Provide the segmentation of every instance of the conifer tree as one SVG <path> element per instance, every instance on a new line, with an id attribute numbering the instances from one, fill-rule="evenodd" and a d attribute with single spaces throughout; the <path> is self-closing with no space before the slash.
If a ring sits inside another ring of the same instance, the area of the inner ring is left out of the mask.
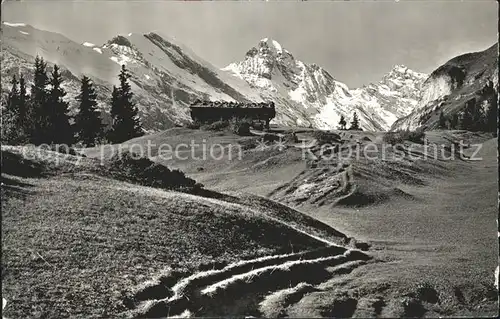
<path id="1" fill-rule="evenodd" d="M 21 75 L 19 81 L 19 93 L 18 110 L 18 114 L 20 122 L 21 125 L 25 128 L 30 124 L 28 119 L 29 113 L 29 104 L 28 106 L 29 99 L 29 95 L 27 94 L 26 83 L 25 79 L 23 75 Z"/>
<path id="2" fill-rule="evenodd" d="M 346 128 L 347 123 L 346 122 L 344 115 L 341 115 L 341 117 L 339 123 L 339 127 L 341 130 L 345 130 Z"/>
<path id="3" fill-rule="evenodd" d="M 82 76 L 80 94 L 76 97 L 79 102 L 79 109 L 78 113 L 75 117 L 75 124 L 78 140 L 87 146 L 94 146 L 97 140 L 102 137 L 103 127 L 100 117 L 100 113 L 97 108 L 97 94 L 89 77 Z"/>
<path id="4" fill-rule="evenodd" d="M 352 121 L 351 121 L 349 130 L 358 130 L 360 129 L 359 124 L 359 120 L 356 112 L 354 112 Z"/>
<path id="5" fill-rule="evenodd" d="M 108 138 L 111 141 L 115 143 L 120 143 L 133 138 L 143 135 L 144 133 L 138 117 L 138 109 L 132 101 L 133 94 L 129 83 L 128 82 L 130 75 L 123 64 L 119 75 L 120 87 L 118 88 L 114 87 L 112 97 L 111 113 L 113 120 L 113 125 Z"/>
<path id="6" fill-rule="evenodd" d="M 32 124 L 29 128 L 29 132 L 31 142 L 38 144 L 46 142 L 48 133 L 49 120 L 47 114 L 47 104 L 48 94 L 47 87 L 49 80 L 46 71 L 46 63 L 41 57 L 37 56 L 35 59 L 35 67 L 33 79 L 33 83 L 31 87 L 31 97 L 30 102 L 31 108 L 30 121 Z"/>
<path id="7" fill-rule="evenodd" d="M 439 124 L 438 122 L 439 128 L 445 129 L 443 128 L 446 128 L 446 124 L 447 120 L 445 116 L 444 115 L 443 111 L 440 111 L 439 116 Z"/>
<path id="8" fill-rule="evenodd" d="M 460 128 L 466 130 L 472 130 L 473 124 L 473 116 L 475 100 L 471 100 L 466 103 L 466 106 L 461 114 L 460 119 Z"/>
<path id="9" fill-rule="evenodd" d="M 118 123 L 116 123 L 119 119 L 120 98 L 120 94 L 118 88 L 114 85 L 112 90 L 111 107 L 111 111 L 112 125 L 111 129 L 108 130 L 106 134 L 106 139 L 110 142 L 114 142 L 118 140 L 118 138 L 115 134 L 115 126 L 118 126 Z"/>
<path id="10" fill-rule="evenodd" d="M 498 94 L 493 82 L 489 81 L 487 85 L 483 89 L 482 95 L 488 97 L 486 99 L 488 107 L 485 112 L 485 116 L 484 123 L 486 131 L 497 133 L 498 113 Z"/>
<path id="11" fill-rule="evenodd" d="M 28 142 L 28 130 L 31 123 L 28 117 L 28 103 L 29 97 L 26 91 L 26 83 L 22 74 L 18 82 L 15 76 L 13 76 L 11 90 L 8 95 L 5 104 L 5 109 L 2 115 L 2 138 L 6 143 L 15 144 L 20 144 Z"/>
<path id="12" fill-rule="evenodd" d="M 7 98 L 5 110 L 6 113 L 10 113 L 17 114 L 18 112 L 18 108 L 20 95 L 18 87 L 19 82 L 18 81 L 15 75 L 12 78 L 11 82 L 12 86 Z"/>
<path id="13" fill-rule="evenodd" d="M 34 101 L 41 101 L 47 96 L 47 92 L 46 87 L 49 83 L 49 79 L 47 75 L 46 66 L 46 62 L 39 55 L 35 59 L 35 66 L 33 82 L 31 90 L 31 94 Z"/>
<path id="14" fill-rule="evenodd" d="M 17 144 L 17 117 L 19 96 L 18 83 L 16 76 L 14 75 L 11 81 L 12 86 L 10 91 L 7 97 L 3 108 L 2 117 L 1 135 L 1 139 L 3 143 L 12 144 Z"/>
<path id="15" fill-rule="evenodd" d="M 114 123 L 114 119 L 116 119 L 117 118 L 119 114 L 120 102 L 120 94 L 119 89 L 115 86 L 114 85 L 112 90 L 111 107 L 111 116 L 113 119 L 113 125 Z"/>
<path id="16" fill-rule="evenodd" d="M 66 93 L 62 87 L 63 80 L 58 66 L 54 65 L 50 81 L 50 88 L 48 95 L 47 102 L 45 106 L 48 122 L 46 143 L 61 143 L 69 145 L 73 143 L 74 138 L 69 115 L 69 104 L 63 100 Z"/>
<path id="17" fill-rule="evenodd" d="M 456 129 L 458 126 L 459 120 L 458 115 L 459 114 L 455 113 L 451 115 L 450 122 L 450 129 Z"/>
<path id="18" fill-rule="evenodd" d="M 31 117 L 30 101 L 30 97 L 27 92 L 26 81 L 22 73 L 19 80 L 19 95 L 17 111 L 17 118 L 18 138 L 18 142 L 25 143 L 29 142 L 29 133 L 34 123 Z"/>
<path id="19" fill-rule="evenodd" d="M 470 129 L 470 130 L 475 131 L 480 131 L 484 130 L 485 122 L 485 113 L 482 107 L 481 103 L 475 103 L 472 108 L 472 125 Z"/>
<path id="20" fill-rule="evenodd" d="M 498 105 L 497 96 L 495 95 L 489 102 L 489 107 L 486 111 L 485 117 L 486 125 L 486 130 L 490 132 L 497 132 L 498 122 Z"/>

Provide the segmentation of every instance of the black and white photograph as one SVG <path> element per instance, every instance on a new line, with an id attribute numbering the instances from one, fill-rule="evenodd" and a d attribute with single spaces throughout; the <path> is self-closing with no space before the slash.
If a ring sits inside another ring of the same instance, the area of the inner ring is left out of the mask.
<path id="1" fill-rule="evenodd" d="M 1 115 L 1 273 L 2 319 L 31 318 L 375 318 L 495 318 L 499 316 L 499 277 L 498 82 L 498 3 L 493 0 L 438 1 L 428 0 L 364 1 L 264 0 L 248 1 L 2 0 L 0 33 Z"/>

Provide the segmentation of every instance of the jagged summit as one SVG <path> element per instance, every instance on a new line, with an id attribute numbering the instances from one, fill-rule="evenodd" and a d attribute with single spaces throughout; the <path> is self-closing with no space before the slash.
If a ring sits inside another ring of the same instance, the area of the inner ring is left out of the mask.
<path id="1" fill-rule="evenodd" d="M 358 113 L 362 128 L 370 130 L 387 130 L 397 118 L 407 115 L 417 103 L 420 85 L 426 79 L 427 75 L 413 71 L 404 65 L 397 65 L 381 79 L 379 83 L 369 84 L 360 89 L 350 90 L 347 85 L 337 80 L 325 69 L 315 63 L 307 64 L 295 57 L 277 41 L 270 38 L 263 38 L 245 54 L 244 61 L 232 63 L 223 69 L 245 80 L 253 87 L 260 90 L 262 96 L 277 101 L 277 117 L 274 122 L 290 125 L 311 125 L 315 127 L 327 129 L 336 128 L 339 120 L 342 115 L 348 119 L 352 117 L 354 111 Z"/>
<path id="2" fill-rule="evenodd" d="M 86 74 L 95 84 L 99 107 L 104 111 L 109 111 L 112 86 L 117 84 L 120 67 L 124 64 L 131 75 L 130 82 L 134 95 L 134 101 L 138 107 L 143 125 L 147 130 L 160 130 L 190 121 L 189 104 L 192 99 L 247 102 L 261 102 L 262 98 L 244 81 L 229 75 L 209 63 L 184 46 L 156 33 L 138 34 L 140 33 L 117 35 L 102 45 L 94 45 L 94 41 L 76 42 L 59 33 L 47 31 L 12 23 L 2 24 L 2 49 L 1 80 L 7 84 L 15 73 L 32 74 L 33 64 L 36 54 L 41 55 L 50 66 L 56 62 L 65 74 L 66 99 L 70 104 L 70 108 L 74 109 L 77 105 L 76 97 L 79 93 L 81 76 Z M 9 87 L 3 86 L 1 91 L 6 93 Z"/>
<path id="3" fill-rule="evenodd" d="M 277 59 L 289 57 L 293 58 L 288 50 L 284 49 L 284 47 L 276 40 L 269 38 L 263 38 L 253 47 L 247 51 L 246 56 L 251 57 L 259 56 L 266 59 Z"/>
<path id="4" fill-rule="evenodd" d="M 132 47 L 132 43 L 126 37 L 121 35 L 117 35 L 106 43 L 107 46 L 114 44 L 124 46 L 126 46 L 130 48 Z"/>
<path id="5" fill-rule="evenodd" d="M 273 39 L 269 38 L 262 38 L 259 43 L 259 47 L 263 49 L 266 48 L 270 50 L 274 53 L 278 54 L 282 54 L 283 52 L 283 48 L 281 44 L 277 41 Z"/>
<path id="6" fill-rule="evenodd" d="M 150 32 L 145 34 L 131 33 L 114 37 L 101 47 L 90 42 L 77 43 L 58 33 L 40 30 L 20 23 L 2 23 L 2 38 L 6 48 L 2 65 L 2 80 L 8 82 L 10 75 L 19 72 L 19 64 L 25 69 L 32 67 L 31 57 L 41 54 L 49 63 L 56 63 L 73 74 L 75 79 L 85 74 L 97 83 L 100 105 L 104 108 L 108 105 L 109 89 L 115 82 L 121 66 L 125 65 L 132 75 L 131 82 L 145 127 L 153 129 L 160 129 L 188 121 L 189 117 L 187 106 L 192 99 L 250 102 L 273 101 L 276 107 L 275 123 L 287 125 L 312 126 L 318 128 L 331 129 L 337 127 L 339 119 L 343 115 L 348 122 L 356 111 L 362 128 L 368 130 L 386 130 L 397 119 L 411 112 L 419 95 L 419 87 L 426 75 L 411 70 L 403 65 L 397 65 L 379 82 L 357 89 L 351 89 L 319 65 L 305 63 L 291 53 L 278 41 L 269 37 L 257 40 L 240 62 L 233 62 L 221 71 L 198 56 L 183 44 L 156 32 Z M 72 80 L 67 82 L 69 98 L 77 94 L 79 83 Z"/>
<path id="7" fill-rule="evenodd" d="M 412 70 L 406 66 L 404 65 L 398 64 L 393 67 L 391 71 L 384 76 L 383 79 L 395 78 L 404 79 L 411 79 L 419 81 L 421 80 L 425 80 L 428 76 L 428 74 L 417 72 Z"/>

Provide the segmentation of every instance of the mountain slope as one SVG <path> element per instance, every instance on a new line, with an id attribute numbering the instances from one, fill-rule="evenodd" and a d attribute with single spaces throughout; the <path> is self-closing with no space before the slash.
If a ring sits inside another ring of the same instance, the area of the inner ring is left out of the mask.
<path id="1" fill-rule="evenodd" d="M 246 82 L 229 76 L 197 56 L 188 49 L 167 38 L 151 32 L 144 35 L 130 33 L 126 36 L 117 36 L 102 46 L 98 46 L 88 42 L 81 44 L 75 42 L 58 33 L 39 30 L 29 25 L 22 24 L 2 23 L 2 82 L 8 83 L 12 74 L 24 73 L 29 76 L 28 70 L 32 69 L 34 57 L 38 54 L 51 64 L 56 63 L 62 67 L 66 81 L 65 87 L 68 92 L 67 98 L 72 107 L 76 106 L 73 97 L 78 94 L 79 86 L 78 78 L 84 74 L 88 76 L 96 83 L 99 103 L 102 109 L 106 110 L 109 106 L 109 102 L 112 85 L 116 84 L 120 66 L 124 63 L 131 72 L 132 87 L 144 126 L 148 129 L 162 129 L 170 127 L 177 123 L 185 123 L 189 121 L 188 106 L 191 100 L 198 98 L 214 100 L 239 101 L 262 101 L 259 95 L 254 93 Z"/>
<path id="2" fill-rule="evenodd" d="M 351 90 L 343 83 L 335 79 L 326 70 L 315 64 L 307 64 L 297 59 L 276 41 L 265 37 L 254 47 L 247 52 L 245 58 L 242 62 L 232 63 L 223 69 L 246 81 L 253 87 L 259 90 L 264 98 L 275 100 L 278 115 L 274 122 L 286 125 L 311 125 L 318 128 L 331 129 L 337 126 L 342 114 L 349 120 L 352 116 L 353 112 L 357 112 L 360 118 L 361 127 L 366 130 L 387 130 L 394 121 L 399 117 L 407 115 L 415 104 L 419 93 L 419 87 L 427 75 L 412 71 L 403 66 L 397 66 L 378 83 L 369 85 L 363 88 Z"/>
<path id="3" fill-rule="evenodd" d="M 52 64 L 57 63 L 62 69 L 65 80 L 64 86 L 68 93 L 67 98 L 72 109 L 76 107 L 75 97 L 78 93 L 80 84 L 78 79 L 85 74 L 93 80 L 96 86 L 100 109 L 108 111 L 112 86 L 117 84 L 117 75 L 122 64 L 126 65 L 131 74 L 132 87 L 143 124 L 146 129 L 160 130 L 191 121 L 188 106 L 194 99 L 248 102 L 274 101 L 277 109 L 275 123 L 294 126 L 310 126 L 323 129 L 336 128 L 342 114 L 349 122 L 354 112 L 358 113 L 361 127 L 365 130 L 386 130 L 399 118 L 407 115 L 415 105 L 419 97 L 419 88 L 426 75 L 409 70 L 403 66 L 396 66 L 379 82 L 360 88 L 351 90 L 318 65 L 305 63 L 297 59 L 277 42 L 266 38 L 260 41 L 258 45 L 247 52 L 245 60 L 220 70 L 198 56 L 182 44 L 157 33 L 137 34 L 131 33 L 125 36 L 117 36 L 101 46 L 89 42 L 77 43 L 58 33 L 43 31 L 25 24 L 3 22 L 2 27 L 2 81 L 7 84 L 13 74 L 23 73 L 30 79 L 34 58 L 39 53 L 49 64 L 49 72 Z M 4 92 L 10 88 L 3 86 Z"/>
<path id="4" fill-rule="evenodd" d="M 488 99 L 497 98 L 494 95 L 498 94 L 498 43 L 483 51 L 465 54 L 456 57 L 450 60 L 435 70 L 424 83 L 422 89 L 422 97 L 414 111 L 406 117 L 400 119 L 392 125 L 392 130 L 407 129 L 413 130 L 419 127 L 436 128 L 438 124 L 439 114 L 442 111 L 448 117 L 461 111 L 469 100 L 475 98 L 477 103 L 481 103 L 488 104 Z M 495 93 L 487 88 L 493 86 Z"/>

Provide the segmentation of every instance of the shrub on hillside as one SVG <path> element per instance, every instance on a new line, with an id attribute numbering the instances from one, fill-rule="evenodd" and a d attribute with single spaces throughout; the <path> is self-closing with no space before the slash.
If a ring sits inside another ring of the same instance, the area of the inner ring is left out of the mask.
<path id="1" fill-rule="evenodd" d="M 284 142 L 293 143 L 298 143 L 299 141 L 299 140 L 295 132 L 290 132 L 292 133 L 288 133 L 284 134 L 282 139 Z"/>
<path id="2" fill-rule="evenodd" d="M 256 122 L 251 125 L 254 129 L 262 131 L 266 130 L 265 129 L 265 125 L 261 122 Z"/>
<path id="3" fill-rule="evenodd" d="M 24 158 L 22 154 L 15 153 L 7 150 L 2 150 L 2 160 L 0 161 L 2 174 L 6 174 L 24 177 L 40 177 L 45 169 L 42 164 L 29 159 Z"/>
<path id="4" fill-rule="evenodd" d="M 415 143 L 423 144 L 424 142 L 425 136 L 425 132 L 420 130 L 416 130 L 418 131 L 411 131 L 406 133 L 408 134 L 405 134 L 405 139 Z"/>
<path id="5" fill-rule="evenodd" d="M 18 144 L 17 133 L 18 130 L 15 122 L 15 118 L 10 114 L 9 113 L 2 110 L 2 123 L 1 128 L 0 126 L 1 131 L 0 135 L 1 143 L 5 145 L 14 145 Z"/>
<path id="6" fill-rule="evenodd" d="M 113 43 L 119 45 L 130 47 L 132 47 L 132 45 L 130 41 L 125 37 L 120 35 L 117 35 L 119 36 L 115 36 L 111 41 L 110 39 L 109 43 Z"/>
<path id="7" fill-rule="evenodd" d="M 323 131 L 319 130 L 321 131 L 314 131 L 313 133 L 313 137 L 317 140 L 319 144 L 325 144 L 340 143 L 341 138 L 338 134 L 331 132 L 327 131 Z"/>
<path id="8" fill-rule="evenodd" d="M 156 163 L 145 157 L 140 157 L 136 154 L 127 151 L 123 153 L 115 155 L 109 160 L 106 167 L 112 175 L 118 178 L 128 180 L 146 186 L 156 187 L 165 189 L 194 190 L 201 189 L 203 186 L 187 176 L 180 170 L 171 170 L 166 166 Z"/>
<path id="9" fill-rule="evenodd" d="M 201 127 L 201 123 L 197 122 L 199 121 L 195 121 L 191 123 L 187 123 L 186 126 L 187 128 L 192 129 L 199 129 Z"/>
<path id="10" fill-rule="evenodd" d="M 233 132 L 238 135 L 243 136 L 247 136 L 251 135 L 250 129 L 252 124 L 253 123 L 249 120 L 245 119 L 237 119 L 235 118 L 230 121 L 230 127 Z"/>
<path id="11" fill-rule="evenodd" d="M 262 140 L 263 142 L 268 143 L 272 143 L 280 140 L 280 136 L 276 134 L 270 133 L 266 133 L 262 135 L 261 134 Z"/>
<path id="12" fill-rule="evenodd" d="M 86 157 L 85 155 L 77 151 L 76 150 L 76 149 L 67 145 L 61 144 L 51 144 L 50 146 L 50 150 L 64 154 L 68 154 L 70 155 Z"/>
<path id="13" fill-rule="evenodd" d="M 245 138 L 240 140 L 239 139 L 238 144 L 241 146 L 242 150 L 247 150 L 256 148 L 258 145 L 258 138 Z"/>
<path id="14" fill-rule="evenodd" d="M 217 121 L 209 124 L 203 125 L 200 127 L 205 130 L 218 131 L 229 130 L 240 136 L 251 136 L 250 129 L 252 124 L 250 120 L 244 119 L 238 119 L 234 118 L 229 121 L 223 120 Z"/>
<path id="15" fill-rule="evenodd" d="M 224 120 L 220 120 L 212 123 L 203 125 L 201 128 L 205 130 L 216 131 L 221 131 L 228 128 L 229 124 L 229 122 Z"/>
<path id="16" fill-rule="evenodd" d="M 386 132 L 383 137 L 383 141 L 388 144 L 393 145 L 400 144 L 404 142 L 404 140 L 401 135 L 400 132 Z"/>
<path id="17" fill-rule="evenodd" d="M 423 144 L 425 136 L 425 132 L 421 130 L 413 131 L 406 130 L 402 130 L 400 131 L 392 132 L 388 132 L 384 135 L 383 140 L 386 143 L 393 145 L 397 144 L 401 144 L 405 141 L 410 141 L 414 143 Z"/>

